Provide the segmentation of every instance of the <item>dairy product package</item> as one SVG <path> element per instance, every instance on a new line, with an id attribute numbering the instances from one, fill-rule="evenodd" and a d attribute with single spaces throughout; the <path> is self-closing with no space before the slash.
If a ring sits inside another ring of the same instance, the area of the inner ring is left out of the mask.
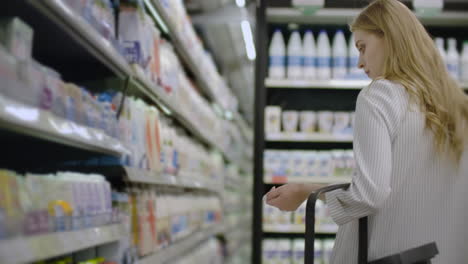
<path id="1" fill-rule="evenodd" d="M 323 257 L 323 246 L 322 241 L 318 240 L 315 240 L 314 243 L 314 263 L 322 263 Z"/>
<path id="2" fill-rule="evenodd" d="M 292 257 L 292 264 L 302 264 L 304 263 L 305 247 L 305 240 L 303 239 L 295 239 L 293 240 Z"/>
<path id="3" fill-rule="evenodd" d="M 297 132 L 298 125 L 299 121 L 299 113 L 296 111 L 283 111 L 282 114 L 282 123 L 283 131 L 286 132 Z"/>
<path id="4" fill-rule="evenodd" d="M 264 239 L 263 241 L 262 264 L 265 264 L 278 263 L 280 256 L 279 246 L 277 240 L 273 239 Z"/>
<path id="5" fill-rule="evenodd" d="M 278 264 L 290 264 L 292 255 L 292 247 L 291 240 L 287 239 L 279 239 L 278 241 L 279 259 Z"/>
<path id="6" fill-rule="evenodd" d="M 278 106 L 267 106 L 265 109 L 265 132 L 267 135 L 270 134 L 279 133 L 281 130 L 281 108 Z"/>
<path id="7" fill-rule="evenodd" d="M 328 177 L 332 176 L 333 166 L 332 160 L 332 156 L 330 152 L 329 152 L 321 151 L 323 152 L 319 152 L 318 159 L 319 157 L 319 163 L 318 176 L 321 177 Z"/>
<path id="8" fill-rule="evenodd" d="M 325 239 L 323 243 L 323 264 L 330 264 L 331 262 L 331 258 L 335 241 L 332 239 Z"/>
<path id="9" fill-rule="evenodd" d="M 129 5 L 123 5 L 120 7 L 119 22 L 119 41 L 123 46 L 124 56 L 130 64 L 136 64 L 143 65 L 145 60 L 147 56 L 144 49 L 146 43 L 143 42 L 144 38 L 145 30 L 145 20 L 144 13 L 137 7 Z"/>
<path id="10" fill-rule="evenodd" d="M 318 122 L 319 132 L 322 133 L 328 134 L 332 133 L 332 132 L 334 117 L 333 113 L 329 111 L 321 111 L 319 112 L 318 113 Z"/>
<path id="11" fill-rule="evenodd" d="M 280 30 L 276 30 L 272 38 L 269 49 L 269 72 L 268 77 L 275 79 L 282 79 L 286 77 L 286 58 L 285 60 L 286 49 L 284 41 L 283 36 Z"/>
<path id="12" fill-rule="evenodd" d="M 336 112 L 333 114 L 334 116 L 333 133 L 342 135 L 348 133 L 347 129 L 349 128 L 350 120 L 351 118 L 349 113 L 345 112 Z"/>
<path id="13" fill-rule="evenodd" d="M 45 105 L 45 101 L 50 98 L 50 91 L 47 91 L 46 76 L 42 66 L 37 62 L 33 60 L 29 60 L 27 61 L 21 61 L 18 66 L 18 74 L 22 84 L 19 89 L 18 89 L 9 95 L 18 101 L 34 107 L 41 108 L 41 99 Z"/>
<path id="14" fill-rule="evenodd" d="M 0 43 L 0 81 L 2 84 L 0 87 L 0 94 L 1 94 L 10 98 L 15 98 L 15 94 L 16 94 L 18 90 L 25 89 L 24 85 L 19 81 L 18 70 L 18 63 L 17 59 L 12 56 Z"/>
<path id="15" fill-rule="evenodd" d="M 300 35 L 298 31 L 294 31 L 291 35 L 288 43 L 287 52 L 288 52 L 287 57 L 287 79 L 303 79 L 303 63 L 304 59 L 302 43 Z"/>
<path id="16" fill-rule="evenodd" d="M 306 161 L 304 158 L 304 153 L 299 151 L 293 151 L 295 152 L 291 152 L 292 162 L 291 175 L 288 176 L 297 177 L 302 177 L 306 175 L 306 168 L 307 166 Z"/>
<path id="17" fill-rule="evenodd" d="M 312 80 L 316 79 L 317 63 L 317 50 L 315 41 L 313 33 L 311 30 L 307 30 L 304 36 L 303 44 L 304 66 L 304 79 L 311 80 Z"/>
<path id="18" fill-rule="evenodd" d="M 347 61 L 346 63 L 348 49 L 344 35 L 343 30 L 338 30 L 335 34 L 333 41 L 332 54 L 332 62 L 333 60 L 332 69 L 332 75 L 334 79 L 344 79 L 346 75 L 347 71 Z"/>
<path id="19" fill-rule="evenodd" d="M 318 158 L 318 156 L 317 152 L 309 151 L 305 155 L 307 170 L 306 168 L 307 172 L 306 176 L 309 177 L 316 177 L 319 175 L 320 161 Z"/>
<path id="20" fill-rule="evenodd" d="M 33 39 L 34 32 L 32 28 L 17 17 L 0 20 L 0 42 L 4 44 L 6 48 L 10 53 L 16 57 L 21 60 L 26 60 L 30 59 L 32 55 Z"/>
<path id="21" fill-rule="evenodd" d="M 300 114 L 300 131 L 304 133 L 311 133 L 315 132 L 316 126 L 317 116 L 315 112 L 313 111 L 301 111 Z"/>
<path id="22" fill-rule="evenodd" d="M 307 201 L 304 201 L 294 213 L 294 217 L 293 224 L 299 226 L 303 226 L 305 225 L 306 213 L 306 209 Z"/>

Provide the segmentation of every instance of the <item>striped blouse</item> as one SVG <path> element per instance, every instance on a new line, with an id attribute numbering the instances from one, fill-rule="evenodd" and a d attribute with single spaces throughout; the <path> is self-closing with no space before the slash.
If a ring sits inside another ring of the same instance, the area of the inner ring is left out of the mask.
<path id="1" fill-rule="evenodd" d="M 459 168 L 449 159 L 436 153 L 433 147 L 433 134 L 425 129 L 424 115 L 419 111 L 418 107 L 409 103 L 407 91 L 400 85 L 387 80 L 378 80 L 362 90 L 357 100 L 354 139 L 354 151 L 357 167 L 352 178 L 351 187 L 347 190 L 337 190 L 326 194 L 326 200 L 333 220 L 340 226 L 331 260 L 331 264 L 350 264 L 357 263 L 358 236 L 358 218 L 369 215 L 369 260 L 373 260 L 435 241 L 440 252 L 432 262 L 436 264 L 457 264 L 468 263 L 468 158 L 467 151 L 463 154 Z"/>

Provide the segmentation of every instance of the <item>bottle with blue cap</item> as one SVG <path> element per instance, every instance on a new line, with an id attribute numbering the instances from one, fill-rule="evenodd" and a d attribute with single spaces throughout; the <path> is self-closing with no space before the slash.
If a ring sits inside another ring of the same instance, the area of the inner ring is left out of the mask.
<path id="1" fill-rule="evenodd" d="M 321 30 L 319 34 L 318 40 L 317 57 L 317 79 L 320 80 L 330 80 L 331 78 L 331 51 L 329 39 L 326 31 L 325 30 Z"/>
<path id="2" fill-rule="evenodd" d="M 344 79 L 346 74 L 347 68 L 346 62 L 347 52 L 347 47 L 346 42 L 343 31 L 342 30 L 338 30 L 335 34 L 333 42 L 333 48 L 332 50 L 333 56 L 332 73 L 333 79 Z"/>
<path id="3" fill-rule="evenodd" d="M 273 79 L 284 79 L 286 74 L 285 69 L 285 45 L 283 36 L 280 30 L 276 30 L 273 35 L 270 45 L 269 50 L 269 77 Z"/>

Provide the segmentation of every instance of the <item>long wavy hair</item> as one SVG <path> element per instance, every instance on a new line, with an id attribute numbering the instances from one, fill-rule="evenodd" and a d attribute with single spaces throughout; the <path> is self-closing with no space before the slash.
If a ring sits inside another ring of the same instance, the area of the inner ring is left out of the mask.
<path id="1" fill-rule="evenodd" d="M 396 0 L 375 0 L 366 7 L 355 19 L 350 26 L 351 31 L 361 30 L 379 35 L 383 38 L 386 45 L 384 66 L 382 78 L 397 82 L 403 85 L 409 94 L 411 100 L 417 104 L 425 116 L 425 127 L 434 133 L 434 145 L 438 153 L 442 155 L 447 154 L 458 164 L 466 146 L 468 135 L 466 126 L 468 122 L 468 98 L 454 79 L 449 75 L 445 64 L 432 39 L 412 11 L 403 4 Z"/>

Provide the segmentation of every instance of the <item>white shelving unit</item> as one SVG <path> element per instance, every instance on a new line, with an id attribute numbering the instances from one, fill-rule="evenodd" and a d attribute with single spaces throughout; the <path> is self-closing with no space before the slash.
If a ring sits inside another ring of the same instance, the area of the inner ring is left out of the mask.
<path id="1" fill-rule="evenodd" d="M 347 183 L 351 182 L 351 177 L 347 176 L 343 176 L 321 177 L 281 177 L 283 176 L 277 177 L 266 177 L 268 176 L 264 177 L 264 183 L 269 184 L 275 184 L 296 183 L 317 183 L 328 184 Z"/>
<path id="2" fill-rule="evenodd" d="M 182 188 L 198 189 L 203 190 L 208 190 L 214 192 L 220 192 L 223 188 L 221 184 L 218 184 L 213 181 L 209 181 L 200 177 L 196 177 L 187 175 L 181 175 L 177 176 L 171 175 L 166 175 L 161 173 L 127 167 L 124 167 L 126 174 L 127 181 L 135 183 L 151 184 L 156 185 L 161 185 Z"/>
<path id="3" fill-rule="evenodd" d="M 330 134 L 312 133 L 308 134 L 304 133 L 280 133 L 276 134 L 266 134 L 266 140 L 272 142 L 337 142 L 350 143 L 353 141 L 353 137 L 350 135 L 338 135 Z"/>
<path id="4" fill-rule="evenodd" d="M 119 141 L 106 135 L 103 131 L 87 127 L 81 125 L 58 117 L 48 111 L 46 111 L 20 103 L 0 95 L 0 127 L 15 131 L 15 132 L 47 140 L 82 149 L 111 155 L 118 156 L 128 151 Z"/>
<path id="5" fill-rule="evenodd" d="M 138 261 L 139 264 L 144 264 L 165 263 L 178 257 L 194 248 L 211 237 L 224 232 L 226 226 L 222 225 L 217 225 L 195 233 L 191 235 L 187 238 L 173 244 L 168 247 L 161 250 Z"/>
<path id="6" fill-rule="evenodd" d="M 0 254 L 2 263 L 17 264 L 43 260 L 67 254 L 88 248 L 119 241 L 123 236 L 122 225 L 112 225 L 87 229 L 74 231 L 52 233 L 28 237 L 24 237 L 7 240 L 0 240 Z"/>
<path id="7" fill-rule="evenodd" d="M 297 225 L 291 224 L 289 225 L 264 225 L 263 230 L 264 232 L 273 233 L 279 233 L 298 234 L 304 234 L 305 232 L 305 225 Z M 331 228 L 316 227 L 315 232 L 316 234 L 331 235 L 336 234 L 337 230 L 337 227 Z"/>
<path id="8" fill-rule="evenodd" d="M 361 89 L 370 84 L 370 80 L 331 80 L 327 81 L 313 80 L 299 80 L 277 79 L 271 79 L 269 78 L 265 80 L 265 86 L 268 88 L 281 88 L 304 89 L 347 89 L 354 90 Z"/>

